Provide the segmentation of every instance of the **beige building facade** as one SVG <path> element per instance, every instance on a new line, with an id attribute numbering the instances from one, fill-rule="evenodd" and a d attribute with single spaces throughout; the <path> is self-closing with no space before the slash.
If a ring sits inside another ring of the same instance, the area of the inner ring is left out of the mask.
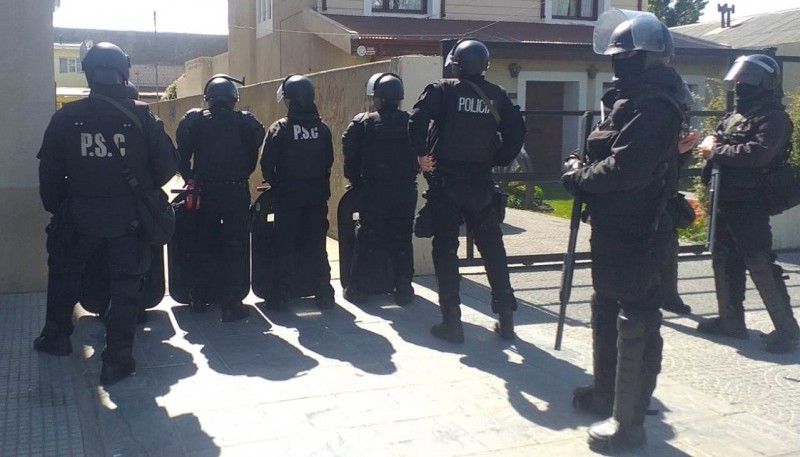
<path id="1" fill-rule="evenodd" d="M 0 60 L 7 71 L 24 77 L 0 77 L 0 102 L 2 106 L 20 108 L 3 110 L 0 114 L 0 260 L 0 294 L 46 290 L 46 261 L 44 228 L 49 220 L 39 200 L 38 183 L 38 163 L 36 156 L 46 127 L 55 109 L 55 95 L 52 26 L 53 1 L 22 2 L 15 0 L 0 0 L 0 42 L 5 43 L 0 49 Z"/>

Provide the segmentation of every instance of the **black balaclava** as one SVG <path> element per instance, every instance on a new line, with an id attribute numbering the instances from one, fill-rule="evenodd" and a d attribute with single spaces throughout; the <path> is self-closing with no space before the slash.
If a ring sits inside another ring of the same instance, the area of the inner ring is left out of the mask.
<path id="1" fill-rule="evenodd" d="M 628 58 L 622 59 L 612 56 L 612 66 L 615 76 L 619 79 L 624 81 L 634 79 L 640 75 L 645 70 L 646 58 L 646 51 L 639 51 L 633 56 Z"/>
<path id="2" fill-rule="evenodd" d="M 737 109 L 742 110 L 746 110 L 760 101 L 766 98 L 767 96 L 772 94 L 772 91 L 764 89 L 758 86 L 744 83 L 736 83 L 735 90 L 735 98 Z"/>

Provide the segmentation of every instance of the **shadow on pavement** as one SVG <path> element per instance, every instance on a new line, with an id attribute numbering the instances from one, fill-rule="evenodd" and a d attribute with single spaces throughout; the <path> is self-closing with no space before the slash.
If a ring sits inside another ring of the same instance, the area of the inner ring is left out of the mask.
<path id="1" fill-rule="evenodd" d="M 202 428 L 196 416 L 192 414 L 182 414 L 174 417 L 158 404 L 158 398 L 167 395 L 174 384 L 195 374 L 198 370 L 190 354 L 167 341 L 176 335 L 167 312 L 157 310 L 148 312 L 149 322 L 137 329 L 135 355 L 137 362 L 136 374 L 112 386 L 97 388 L 105 330 L 102 322 L 91 316 L 82 316 L 80 320 L 82 345 L 90 346 L 94 351 L 93 355 L 84 361 L 86 378 L 93 391 L 92 397 L 97 403 L 94 411 L 97 415 L 98 435 L 102 437 L 105 455 L 168 455 L 215 456 L 220 455 L 220 450 Z"/>
<path id="2" fill-rule="evenodd" d="M 345 362 L 364 372 L 377 375 L 389 375 L 396 372 L 397 368 L 392 360 L 395 350 L 390 341 L 383 336 L 360 327 L 356 325 L 354 315 L 338 305 L 329 310 L 320 311 L 315 305 L 314 298 L 291 300 L 289 309 L 285 311 L 265 311 L 270 319 L 277 325 L 295 329 L 298 333 L 298 342 L 307 349 L 327 358 Z"/>
<path id="3" fill-rule="evenodd" d="M 171 308 L 180 329 L 185 333 L 184 338 L 191 343 L 202 347 L 201 352 L 206 358 L 211 369 L 221 374 L 236 376 L 240 375 L 265 378 L 269 380 L 278 381 L 291 379 L 316 367 L 318 362 L 275 334 L 269 332 L 272 326 L 254 306 L 250 306 L 250 317 L 246 320 L 221 324 L 218 314 L 212 310 L 201 313 L 195 313 L 185 306 Z"/>

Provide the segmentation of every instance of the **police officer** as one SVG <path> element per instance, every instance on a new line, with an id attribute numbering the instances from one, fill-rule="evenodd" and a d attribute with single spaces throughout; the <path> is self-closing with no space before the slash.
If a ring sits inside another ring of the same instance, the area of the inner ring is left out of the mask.
<path id="1" fill-rule="evenodd" d="M 677 151 L 670 164 L 667 192 L 669 196 L 666 206 L 667 211 L 663 218 L 659 221 L 658 242 L 661 247 L 659 254 L 660 262 L 660 271 L 661 309 L 678 314 L 691 314 L 691 307 L 683 302 L 678 291 L 679 228 L 686 227 L 694 222 L 694 210 L 688 206 L 679 193 L 680 170 L 687 164 L 692 155 L 687 153 L 692 150 L 698 138 L 698 132 L 689 132 L 681 136 L 677 146 Z M 687 114 L 692 103 L 692 95 L 687 86 L 684 82 L 682 106 Z"/>
<path id="2" fill-rule="evenodd" d="M 375 252 L 386 245 L 392 259 L 394 279 L 394 300 L 401 306 L 413 302 L 414 292 L 412 285 L 413 264 L 412 228 L 417 197 L 416 178 L 419 169 L 415 155 L 411 149 L 408 133 L 409 114 L 397 108 L 404 97 L 403 81 L 393 73 L 376 73 L 367 81 L 366 90 L 377 111 L 358 114 L 346 129 L 342 139 L 344 158 L 344 175 L 361 194 L 360 227 L 356 236 L 356 246 L 349 284 L 345 292 L 345 298 L 354 303 L 363 302 L 366 297 L 365 290 L 370 282 L 370 272 L 369 263 Z"/>
<path id="3" fill-rule="evenodd" d="M 492 310 L 500 315 L 496 328 L 503 339 L 514 339 L 513 316 L 517 303 L 510 285 L 507 261 L 500 228 L 499 209 L 495 203 L 491 171 L 493 166 L 506 166 L 517 156 L 523 144 L 525 132 L 524 121 L 517 108 L 510 101 L 504 89 L 485 80 L 483 74 L 489 64 L 489 52 L 485 45 L 478 40 L 466 39 L 458 42 L 447 57 L 446 65 L 452 67 L 453 79 L 442 79 L 426 87 L 414 107 L 409 124 L 411 143 L 429 185 L 427 206 L 433 219 L 433 256 L 439 291 L 439 302 L 443 320 L 430 330 L 434 337 L 461 344 L 464 340 L 460 308 L 458 260 L 457 256 L 459 227 L 463 219 L 471 231 L 483 259 L 492 292 Z"/>
<path id="4" fill-rule="evenodd" d="M 128 56 L 116 45 L 102 41 L 88 51 L 82 63 L 91 92 L 88 98 L 70 103 L 55 113 L 45 133 L 39 155 L 40 192 L 44 208 L 54 216 L 48 228 L 47 246 L 49 271 L 46 322 L 40 336 L 33 343 L 37 351 L 63 356 L 71 354 L 72 312 L 80 293 L 81 276 L 88 260 L 99 250 L 106 249 L 110 283 L 111 305 L 106 315 L 106 346 L 102 353 L 101 384 L 111 385 L 136 371 L 132 351 L 140 293 L 144 276 L 151 262 L 150 245 L 140 239 L 135 231 L 138 221 L 136 198 L 122 172 L 125 165 L 133 172 L 143 187 L 151 189 L 164 185 L 176 172 L 177 158 L 174 148 L 161 123 L 149 110 L 146 104 L 127 99 L 125 86 L 130 66 Z M 141 128 L 128 115 L 138 118 Z"/>
<path id="5" fill-rule="evenodd" d="M 189 110 L 180 122 L 176 132 L 178 150 L 180 158 L 179 171 L 186 182 L 187 189 L 200 196 L 199 203 L 194 194 L 187 202 L 187 208 L 196 210 L 196 227 L 191 241 L 193 256 L 190 284 L 191 308 L 196 311 L 202 311 L 213 294 L 217 294 L 221 303 L 221 318 L 224 323 L 247 318 L 248 310 L 241 301 L 242 291 L 249 291 L 249 280 L 247 276 L 250 196 L 248 180 L 256 166 L 265 134 L 264 127 L 252 113 L 234 110 L 240 96 L 236 85 L 239 81 L 227 75 L 217 73 L 206 83 L 203 94 L 209 108 Z"/>
<path id="6" fill-rule="evenodd" d="M 278 101 L 283 100 L 288 108 L 288 115 L 272 124 L 268 131 L 261 162 L 261 167 L 264 179 L 276 194 L 273 240 L 275 247 L 277 266 L 272 306 L 280 310 L 285 309 L 290 294 L 293 278 L 298 274 L 297 259 L 301 256 L 314 270 L 311 275 L 316 289 L 315 300 L 318 307 L 324 310 L 335 306 L 334 291 L 330 283 L 330 270 L 326 249 L 326 236 L 329 225 L 327 218 L 327 201 L 330 196 L 329 176 L 333 161 L 332 135 L 329 128 L 321 119 L 314 101 L 315 93 L 313 84 L 307 77 L 300 75 L 289 75 L 278 88 Z"/>
<path id="7" fill-rule="evenodd" d="M 720 167 L 721 183 L 720 187 L 716 241 L 712 256 L 719 313 L 719 317 L 702 322 L 697 328 L 700 332 L 744 339 L 748 337 L 744 319 L 745 269 L 749 273 L 768 311 L 776 330 L 763 338 L 766 351 L 777 353 L 790 352 L 798 346 L 800 331 L 793 315 L 782 268 L 775 263 L 776 256 L 772 251 L 772 238 L 769 216 L 761 199 L 765 189 L 760 188 L 761 175 L 785 161 L 790 150 L 793 126 L 781 102 L 783 95 L 780 68 L 773 58 L 765 55 L 757 54 L 738 58 L 724 78 L 730 90 L 735 90 L 736 109 L 725 116 L 717 128 L 716 135 L 706 137 L 699 147 L 699 152 L 707 161 L 706 169 L 715 164 Z"/>
<path id="8" fill-rule="evenodd" d="M 568 160 L 562 181 L 567 191 L 584 193 L 592 228 L 591 245 L 592 275 L 594 294 L 591 300 L 594 362 L 593 385 L 574 390 L 573 406 L 609 418 L 592 425 L 588 431 L 590 448 L 600 452 L 612 452 L 638 447 L 645 442 L 644 417 L 660 370 L 663 342 L 660 334 L 659 259 L 656 233 L 660 222 L 669 219 L 664 214 L 668 190 L 670 163 L 674 161 L 683 117 L 681 77 L 668 65 L 674 52 L 670 31 L 650 13 L 612 9 L 600 15 L 594 33 L 594 49 L 597 54 L 613 56 L 614 86 L 602 98 L 603 105 L 612 110 L 587 139 L 588 162 L 585 167 L 575 156 Z"/>

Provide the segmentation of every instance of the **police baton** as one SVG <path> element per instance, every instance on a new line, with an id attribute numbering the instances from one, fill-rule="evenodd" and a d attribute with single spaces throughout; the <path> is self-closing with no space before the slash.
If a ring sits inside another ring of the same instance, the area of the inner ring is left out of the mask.
<path id="1" fill-rule="evenodd" d="M 570 298 L 574 273 L 577 238 L 581 220 L 581 215 L 584 201 L 581 193 L 576 193 L 573 202 L 570 223 L 570 233 L 568 242 L 567 251 L 564 256 L 562 271 L 561 285 L 559 294 L 560 304 L 554 349 L 560 351 L 566 315 L 566 309 Z M 592 127 L 594 115 L 588 111 L 583 114 L 583 137 L 580 152 L 582 161 L 586 154 L 587 139 Z"/>
<path id="2" fill-rule="evenodd" d="M 709 215 L 709 219 L 706 246 L 707 250 L 712 254 L 715 247 L 717 228 L 719 204 L 720 187 L 721 181 L 721 173 L 720 166 L 716 163 L 712 163 L 712 168 L 709 185 L 709 200 L 710 204 Z"/>

